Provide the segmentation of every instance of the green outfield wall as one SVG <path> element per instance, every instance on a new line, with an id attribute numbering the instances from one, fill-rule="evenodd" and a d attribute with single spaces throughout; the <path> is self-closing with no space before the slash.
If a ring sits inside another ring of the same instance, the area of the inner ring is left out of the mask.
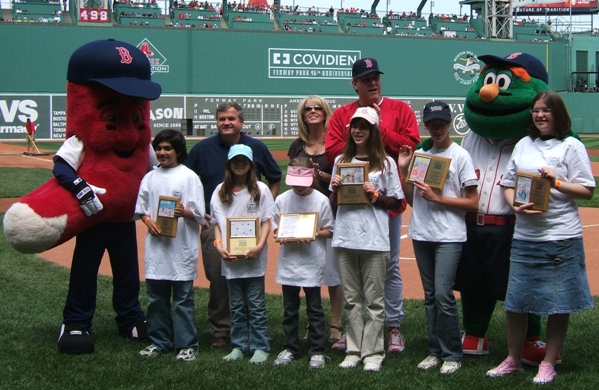
<path id="1" fill-rule="evenodd" d="M 350 83 L 352 63 L 360 57 L 376 57 L 383 72 L 383 95 L 407 101 L 419 115 L 424 104 L 431 99 L 445 99 L 451 104 L 455 118 L 452 131 L 458 135 L 467 132 L 468 128 L 462 117 L 463 99 L 483 64 L 467 62 L 469 55 L 493 54 L 502 56 L 515 52 L 527 52 L 536 56 L 548 67 L 552 90 L 567 91 L 571 81 L 571 48 L 565 43 L 534 43 L 505 41 L 442 39 L 377 36 L 356 36 L 323 34 L 158 28 L 92 27 L 4 24 L 0 23 L 0 52 L 4 53 L 0 82 L 0 139 L 20 139 L 24 137 L 24 120 L 31 116 L 39 126 L 38 138 L 59 139 L 65 134 L 65 91 L 67 62 L 72 52 L 81 45 L 95 39 L 113 38 L 149 48 L 154 80 L 163 86 L 163 96 L 151 105 L 154 133 L 166 127 L 181 128 L 189 134 L 207 137 L 215 132 L 214 110 L 220 101 L 235 100 L 244 105 L 246 112 L 246 132 L 254 136 L 295 137 L 297 120 L 295 110 L 300 99 L 312 93 L 326 97 L 334 108 L 356 98 Z M 572 94 L 566 97 L 575 120 L 575 131 L 587 133 L 599 128 L 593 116 L 581 111 L 591 107 L 596 111 L 599 94 Z"/>

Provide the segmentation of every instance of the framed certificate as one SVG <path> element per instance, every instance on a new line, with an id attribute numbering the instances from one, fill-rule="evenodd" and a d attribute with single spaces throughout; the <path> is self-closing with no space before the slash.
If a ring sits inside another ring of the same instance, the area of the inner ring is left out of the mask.
<path id="1" fill-rule="evenodd" d="M 539 210 L 544 212 L 548 211 L 548 207 L 551 184 L 550 178 L 542 178 L 538 175 L 536 175 L 518 171 L 516 174 L 516 181 L 513 205 L 518 206 L 529 203 L 533 203 L 533 210 Z"/>
<path id="2" fill-rule="evenodd" d="M 368 177 L 369 168 L 368 163 L 339 163 L 337 166 L 337 174 L 341 176 L 341 184 L 338 190 L 337 198 L 338 204 L 368 204 L 369 202 L 368 196 L 364 190 L 363 185 Z"/>
<path id="3" fill-rule="evenodd" d="M 178 218 L 175 218 L 175 209 L 177 205 L 180 201 L 180 198 L 176 197 L 166 196 L 159 196 L 158 209 L 156 221 L 157 226 L 160 228 L 161 236 L 176 237 L 177 231 L 178 222 Z"/>
<path id="4" fill-rule="evenodd" d="M 432 188 L 442 190 L 444 186 L 451 161 L 451 159 L 449 158 L 418 153 L 415 152 L 410 163 L 407 181 L 412 182 L 418 181 L 426 183 Z"/>
<path id="5" fill-rule="evenodd" d="M 244 256 L 247 250 L 257 245 L 259 237 L 259 227 L 258 218 L 243 217 L 241 218 L 227 218 L 226 222 L 227 224 L 227 250 L 231 255 L 238 256 Z"/>
<path id="6" fill-rule="evenodd" d="M 308 239 L 313 241 L 316 237 L 316 231 L 319 212 L 314 212 L 312 213 L 289 213 L 281 214 L 277 231 L 277 240 L 284 239 L 288 241 L 295 241 Z"/>

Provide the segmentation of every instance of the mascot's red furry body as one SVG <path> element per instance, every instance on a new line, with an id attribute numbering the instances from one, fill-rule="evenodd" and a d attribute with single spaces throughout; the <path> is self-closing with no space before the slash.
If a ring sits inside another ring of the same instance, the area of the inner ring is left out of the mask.
<path id="1" fill-rule="evenodd" d="M 98 84 L 88 85 L 67 84 L 67 112 L 68 124 L 67 137 L 77 136 L 85 146 L 84 156 L 76 175 L 85 179 L 89 184 L 105 189 L 106 193 L 98 196 L 105 209 L 88 217 L 82 211 L 76 198 L 54 178 L 22 198 L 13 207 L 21 209 L 21 213 L 27 213 L 27 207 L 31 213 L 27 220 L 29 232 L 18 232 L 19 237 L 10 240 L 16 250 L 26 253 L 38 253 L 65 242 L 81 232 L 102 222 L 126 222 L 132 220 L 139 184 L 147 171 L 148 154 L 151 135 L 149 116 L 149 103 L 140 99 L 123 96 L 119 97 L 119 104 L 97 109 L 101 102 L 117 96 L 114 92 Z M 116 129 L 107 129 L 115 125 L 104 118 L 110 115 L 118 115 L 120 122 Z"/>
<path id="2" fill-rule="evenodd" d="M 37 253 L 63 243 L 76 235 L 77 241 L 72 264 L 69 288 L 58 345 L 62 353 L 88 353 L 94 351 L 94 344 L 89 334 L 95 309 L 97 274 L 104 251 L 108 250 L 114 278 L 113 305 L 117 313 L 116 321 L 121 335 L 131 338 L 146 339 L 145 318 L 139 303 L 139 277 L 135 225 L 132 220 L 140 182 L 147 171 L 151 136 L 148 101 L 158 98 L 162 88 L 151 80 L 151 72 L 148 58 L 133 45 L 113 40 L 102 40 L 85 44 L 74 52 L 69 62 L 67 90 L 67 139 L 55 156 L 54 178 L 21 199 L 8 210 L 4 218 L 5 236 L 14 248 L 25 253 Z"/>

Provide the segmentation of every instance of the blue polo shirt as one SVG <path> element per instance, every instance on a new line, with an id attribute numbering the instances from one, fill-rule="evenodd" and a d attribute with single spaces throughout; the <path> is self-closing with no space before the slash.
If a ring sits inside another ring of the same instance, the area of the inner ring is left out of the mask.
<path id="1" fill-rule="evenodd" d="M 206 204 L 206 212 L 210 214 L 210 203 L 212 195 L 216 187 L 224 181 L 225 166 L 230 146 L 222 140 L 218 134 L 200 141 L 192 148 L 184 164 L 189 168 L 198 174 L 204 188 L 204 197 Z M 273 184 L 281 181 L 282 173 L 278 165 L 265 144 L 261 141 L 246 135 L 241 134 L 238 144 L 243 144 L 248 146 L 252 149 L 254 162 L 258 178 L 260 181 L 263 174 L 269 184 Z"/>

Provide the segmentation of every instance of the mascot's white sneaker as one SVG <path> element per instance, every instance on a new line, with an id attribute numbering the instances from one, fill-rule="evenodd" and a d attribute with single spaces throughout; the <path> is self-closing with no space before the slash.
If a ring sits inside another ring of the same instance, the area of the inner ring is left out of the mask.
<path id="1" fill-rule="evenodd" d="M 89 333 L 76 326 L 68 324 L 62 324 L 60 330 L 58 344 L 59 352 L 67 354 L 82 354 L 94 352 L 94 343 Z"/>

